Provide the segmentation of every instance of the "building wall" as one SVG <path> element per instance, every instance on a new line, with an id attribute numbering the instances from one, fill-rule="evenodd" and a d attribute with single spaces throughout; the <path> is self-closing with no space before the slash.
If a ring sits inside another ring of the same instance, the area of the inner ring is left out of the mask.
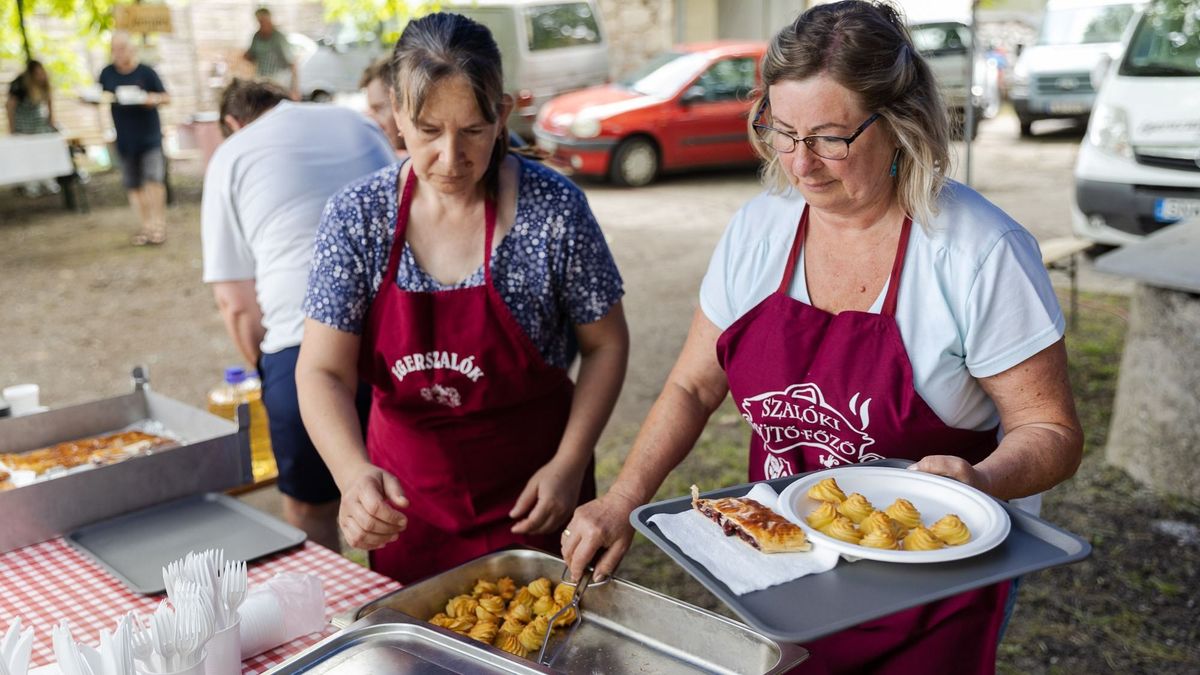
<path id="1" fill-rule="evenodd" d="M 598 4 L 610 44 L 610 72 L 616 77 L 633 69 L 655 54 L 669 48 L 674 43 L 676 14 L 673 0 L 599 0 Z"/>
<path id="2" fill-rule="evenodd" d="M 174 125 L 186 122 L 197 112 L 216 110 L 220 90 L 232 74 L 250 74 L 250 67 L 240 59 L 256 27 L 253 12 L 264 4 L 271 9 L 277 24 L 284 30 L 318 36 L 324 34 L 323 9 L 319 0 L 276 0 L 264 3 L 254 0 L 170 0 L 174 33 L 134 38 L 141 43 L 141 60 L 158 72 L 172 98 L 171 104 L 159 110 L 169 136 Z M 56 121 L 65 133 L 90 145 L 102 143 L 112 138 L 111 118 L 106 107 L 80 103 L 78 87 L 61 84 L 54 87 L 53 96 Z M 58 43 L 79 44 L 74 50 L 85 76 L 95 77 L 110 60 L 107 45 L 92 49 L 81 43 L 72 21 L 36 14 L 27 18 L 27 22 Z M 7 84 L 23 70 L 24 63 L 0 62 L 0 83 L 7 95 Z M 0 127 L 7 130 L 7 119 Z"/>

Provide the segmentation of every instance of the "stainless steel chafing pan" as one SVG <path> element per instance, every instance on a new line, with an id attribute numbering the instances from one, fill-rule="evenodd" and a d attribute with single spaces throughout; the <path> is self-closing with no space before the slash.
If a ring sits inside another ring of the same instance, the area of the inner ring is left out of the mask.
<path id="1" fill-rule="evenodd" d="M 783 673 L 807 658 L 807 651 L 795 645 L 780 644 L 740 623 L 615 577 L 611 582 L 589 590 L 581 605 L 582 623 L 566 642 L 551 643 L 549 664 L 553 672 L 576 673 Z M 565 565 L 560 558 L 529 549 L 508 549 L 482 557 L 368 603 L 350 615 L 341 618 L 342 624 L 368 618 L 385 609 L 423 620 L 442 610 L 449 598 L 468 591 L 479 578 L 513 577 L 520 585 L 542 576 L 558 580 Z M 459 648 L 504 654 L 497 649 L 422 623 L 426 630 L 436 632 L 441 639 L 453 639 Z M 520 661 L 538 673 L 536 662 Z"/>

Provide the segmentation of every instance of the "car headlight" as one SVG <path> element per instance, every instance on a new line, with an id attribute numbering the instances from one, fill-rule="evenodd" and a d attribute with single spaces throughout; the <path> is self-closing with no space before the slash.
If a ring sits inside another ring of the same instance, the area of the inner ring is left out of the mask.
<path id="1" fill-rule="evenodd" d="M 601 125 L 599 120 L 595 118 L 581 115 L 577 117 L 570 126 L 570 130 L 573 135 L 578 138 L 592 138 L 599 135 L 601 129 Z"/>
<path id="2" fill-rule="evenodd" d="M 1088 126 L 1088 140 L 1092 145 L 1105 152 L 1128 159 L 1134 157 L 1129 137 L 1128 115 L 1124 108 L 1106 104 L 1099 104 L 1094 110 Z"/>
<path id="3" fill-rule="evenodd" d="M 1027 98 L 1029 93 L 1029 88 L 1030 78 L 1027 69 L 1021 66 L 1017 66 L 1013 71 L 1009 85 L 1009 95 L 1018 98 Z"/>

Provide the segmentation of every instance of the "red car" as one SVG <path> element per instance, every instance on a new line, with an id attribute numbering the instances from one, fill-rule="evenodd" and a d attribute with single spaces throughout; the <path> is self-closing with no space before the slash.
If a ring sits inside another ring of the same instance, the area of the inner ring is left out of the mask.
<path id="1" fill-rule="evenodd" d="M 757 160 L 748 140 L 747 125 L 751 93 L 761 82 L 760 62 L 766 46 L 763 42 L 721 42 L 681 45 L 654 58 L 641 69 L 617 83 L 593 87 L 556 97 L 541 107 L 533 129 L 538 145 L 580 174 L 608 177 L 619 185 L 638 186 L 650 184 L 660 172 L 703 166 L 751 163 Z"/>

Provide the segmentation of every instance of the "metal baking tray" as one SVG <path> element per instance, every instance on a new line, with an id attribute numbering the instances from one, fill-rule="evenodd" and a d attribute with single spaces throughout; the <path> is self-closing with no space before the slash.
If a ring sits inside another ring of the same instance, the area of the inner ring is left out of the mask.
<path id="1" fill-rule="evenodd" d="M 365 673 L 434 675 L 444 673 L 480 673 L 542 674 L 555 672 L 495 649 L 482 649 L 478 642 L 468 641 L 449 631 L 435 627 L 393 610 L 380 609 L 269 671 L 269 675 L 304 673 L 331 675 L 360 675 Z"/>
<path id="2" fill-rule="evenodd" d="M 682 673 L 783 673 L 807 658 L 807 651 L 795 645 L 780 644 L 737 622 L 615 577 L 607 583 L 589 587 L 580 606 L 581 623 L 567 640 L 558 635 L 551 641 L 549 665 L 553 672 L 574 673 L 653 673 L 663 675 Z M 565 569 L 563 560 L 538 550 L 512 548 L 489 554 L 365 604 L 349 618 L 361 619 L 385 608 L 423 619 L 443 610 L 448 599 L 471 589 L 476 579 L 509 576 L 523 584 L 542 576 L 557 581 Z M 493 653 L 503 652 L 445 630 L 447 634 L 468 647 Z"/>
<path id="3" fill-rule="evenodd" d="M 23 452 L 59 443 L 115 431 L 144 420 L 155 420 L 183 440 L 180 445 L 150 454 L 0 492 L 0 513 L 4 517 L 0 531 L 0 553 L 63 535 L 83 525 L 152 505 L 200 493 L 225 490 L 252 481 L 247 410 L 240 410 L 237 424 L 151 391 L 144 368 L 133 369 L 133 393 L 21 417 L 0 419 L 0 453 Z"/>
<path id="4" fill-rule="evenodd" d="M 68 534 L 64 539 L 72 546 L 97 562 L 133 591 L 144 594 L 156 594 L 165 591 L 161 567 L 192 552 L 210 548 L 224 549 L 226 559 L 250 561 L 301 544 L 306 536 L 304 532 L 228 496 L 208 493 L 158 505 L 81 528 Z"/>
<path id="5" fill-rule="evenodd" d="M 926 564 L 900 564 L 863 560 L 852 563 L 841 562 L 830 572 L 805 576 L 796 580 L 739 596 L 678 548 L 648 519 L 657 514 L 676 514 L 692 508 L 690 495 L 645 505 L 631 513 L 631 523 L 757 631 L 778 641 L 803 643 L 882 616 L 1049 567 L 1076 562 L 1090 555 L 1090 543 L 1002 501 L 1013 525 L 1004 543 L 981 555 L 957 561 Z M 741 496 L 753 485 L 749 483 L 705 493 L 705 497 Z M 806 473 L 765 481 L 778 492 Z M 884 460 L 871 463 L 878 466 L 904 467 L 911 463 L 903 460 Z"/>

